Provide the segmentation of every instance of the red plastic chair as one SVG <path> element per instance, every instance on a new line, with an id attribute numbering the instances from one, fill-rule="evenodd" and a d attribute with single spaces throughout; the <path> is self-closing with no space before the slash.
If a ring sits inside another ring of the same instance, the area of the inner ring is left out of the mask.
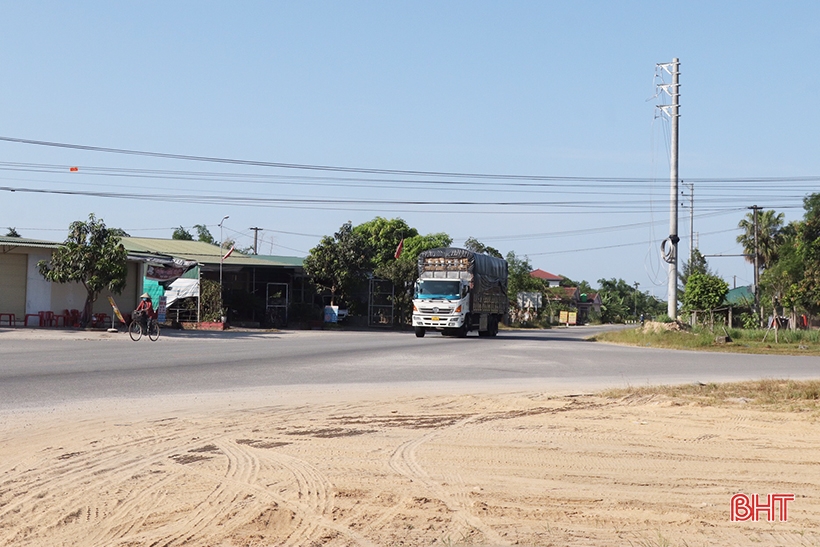
<path id="1" fill-rule="evenodd" d="M 40 320 L 39 326 L 42 327 L 52 327 L 52 326 L 56 327 L 57 323 L 53 311 L 41 311 L 38 313 Z"/>
<path id="2" fill-rule="evenodd" d="M 37 318 L 38 322 L 39 323 L 35 326 L 42 326 L 41 323 L 41 318 L 40 314 L 26 314 L 24 318 L 24 326 L 27 327 L 29 322 L 29 318 L 33 318 L 31 317 Z"/>

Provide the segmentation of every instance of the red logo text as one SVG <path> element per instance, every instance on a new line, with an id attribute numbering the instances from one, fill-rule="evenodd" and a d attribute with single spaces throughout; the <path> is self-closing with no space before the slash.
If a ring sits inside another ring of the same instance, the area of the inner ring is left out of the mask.
<path id="1" fill-rule="evenodd" d="M 731 521 L 756 521 L 761 520 L 761 516 L 767 521 L 788 521 L 788 502 L 795 500 L 795 494 L 768 494 L 764 501 L 756 494 L 749 496 L 745 494 L 735 494 L 731 500 Z"/>

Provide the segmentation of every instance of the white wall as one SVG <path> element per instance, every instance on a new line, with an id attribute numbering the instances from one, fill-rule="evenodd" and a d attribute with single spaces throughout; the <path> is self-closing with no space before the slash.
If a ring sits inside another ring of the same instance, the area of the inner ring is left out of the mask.
<path id="1" fill-rule="evenodd" d="M 53 311 L 51 307 L 51 300 L 52 284 L 39 274 L 37 263 L 41 260 L 49 260 L 51 256 L 51 251 L 38 251 L 32 250 L 28 255 L 26 288 L 26 314 L 33 314 L 43 311 Z"/>

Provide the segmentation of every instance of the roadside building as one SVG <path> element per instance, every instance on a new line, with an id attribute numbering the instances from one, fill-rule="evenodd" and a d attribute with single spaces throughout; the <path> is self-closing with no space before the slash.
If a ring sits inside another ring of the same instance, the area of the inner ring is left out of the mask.
<path id="1" fill-rule="evenodd" d="M 52 283 L 40 275 L 37 264 L 42 260 L 48 261 L 61 243 L 34 239 L 2 236 L 0 240 L 0 326 L 56 326 L 71 325 L 74 311 L 83 309 L 88 294 L 81 283 Z M 93 311 L 100 323 L 110 322 L 112 309 L 107 297 L 112 296 L 121 310 L 128 311 L 135 309 L 141 291 L 142 265 L 139 261 L 129 258 L 125 290 L 120 295 L 113 295 L 108 291 L 103 291 L 94 304 Z"/>
<path id="2" fill-rule="evenodd" d="M 272 323 L 285 324 L 291 319 L 295 308 L 312 305 L 315 291 L 305 276 L 301 258 L 297 257 L 250 255 L 235 250 L 231 252 L 216 245 L 198 241 L 152 238 L 124 237 L 122 241 L 129 255 L 147 260 L 144 285 L 160 294 L 166 294 L 169 299 L 169 307 L 174 307 L 176 298 L 199 298 L 202 280 L 221 281 L 223 295 L 229 321 L 234 325 L 256 326 Z M 185 266 L 185 272 L 177 274 L 172 271 L 164 272 L 159 268 L 150 267 L 151 259 L 170 260 Z M 176 317 L 181 321 L 200 321 L 195 308 L 190 307 L 181 315 L 181 308 L 175 308 Z"/>

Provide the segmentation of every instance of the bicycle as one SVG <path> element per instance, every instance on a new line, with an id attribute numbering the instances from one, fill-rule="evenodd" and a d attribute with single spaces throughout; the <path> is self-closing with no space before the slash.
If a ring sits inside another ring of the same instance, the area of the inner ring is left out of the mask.
<path id="1" fill-rule="evenodd" d="M 160 328 L 157 320 L 153 318 L 149 318 L 146 324 L 139 318 L 132 320 L 128 327 L 128 331 L 129 335 L 133 341 L 139 341 L 144 334 L 152 341 L 156 341 L 160 336 Z"/>

